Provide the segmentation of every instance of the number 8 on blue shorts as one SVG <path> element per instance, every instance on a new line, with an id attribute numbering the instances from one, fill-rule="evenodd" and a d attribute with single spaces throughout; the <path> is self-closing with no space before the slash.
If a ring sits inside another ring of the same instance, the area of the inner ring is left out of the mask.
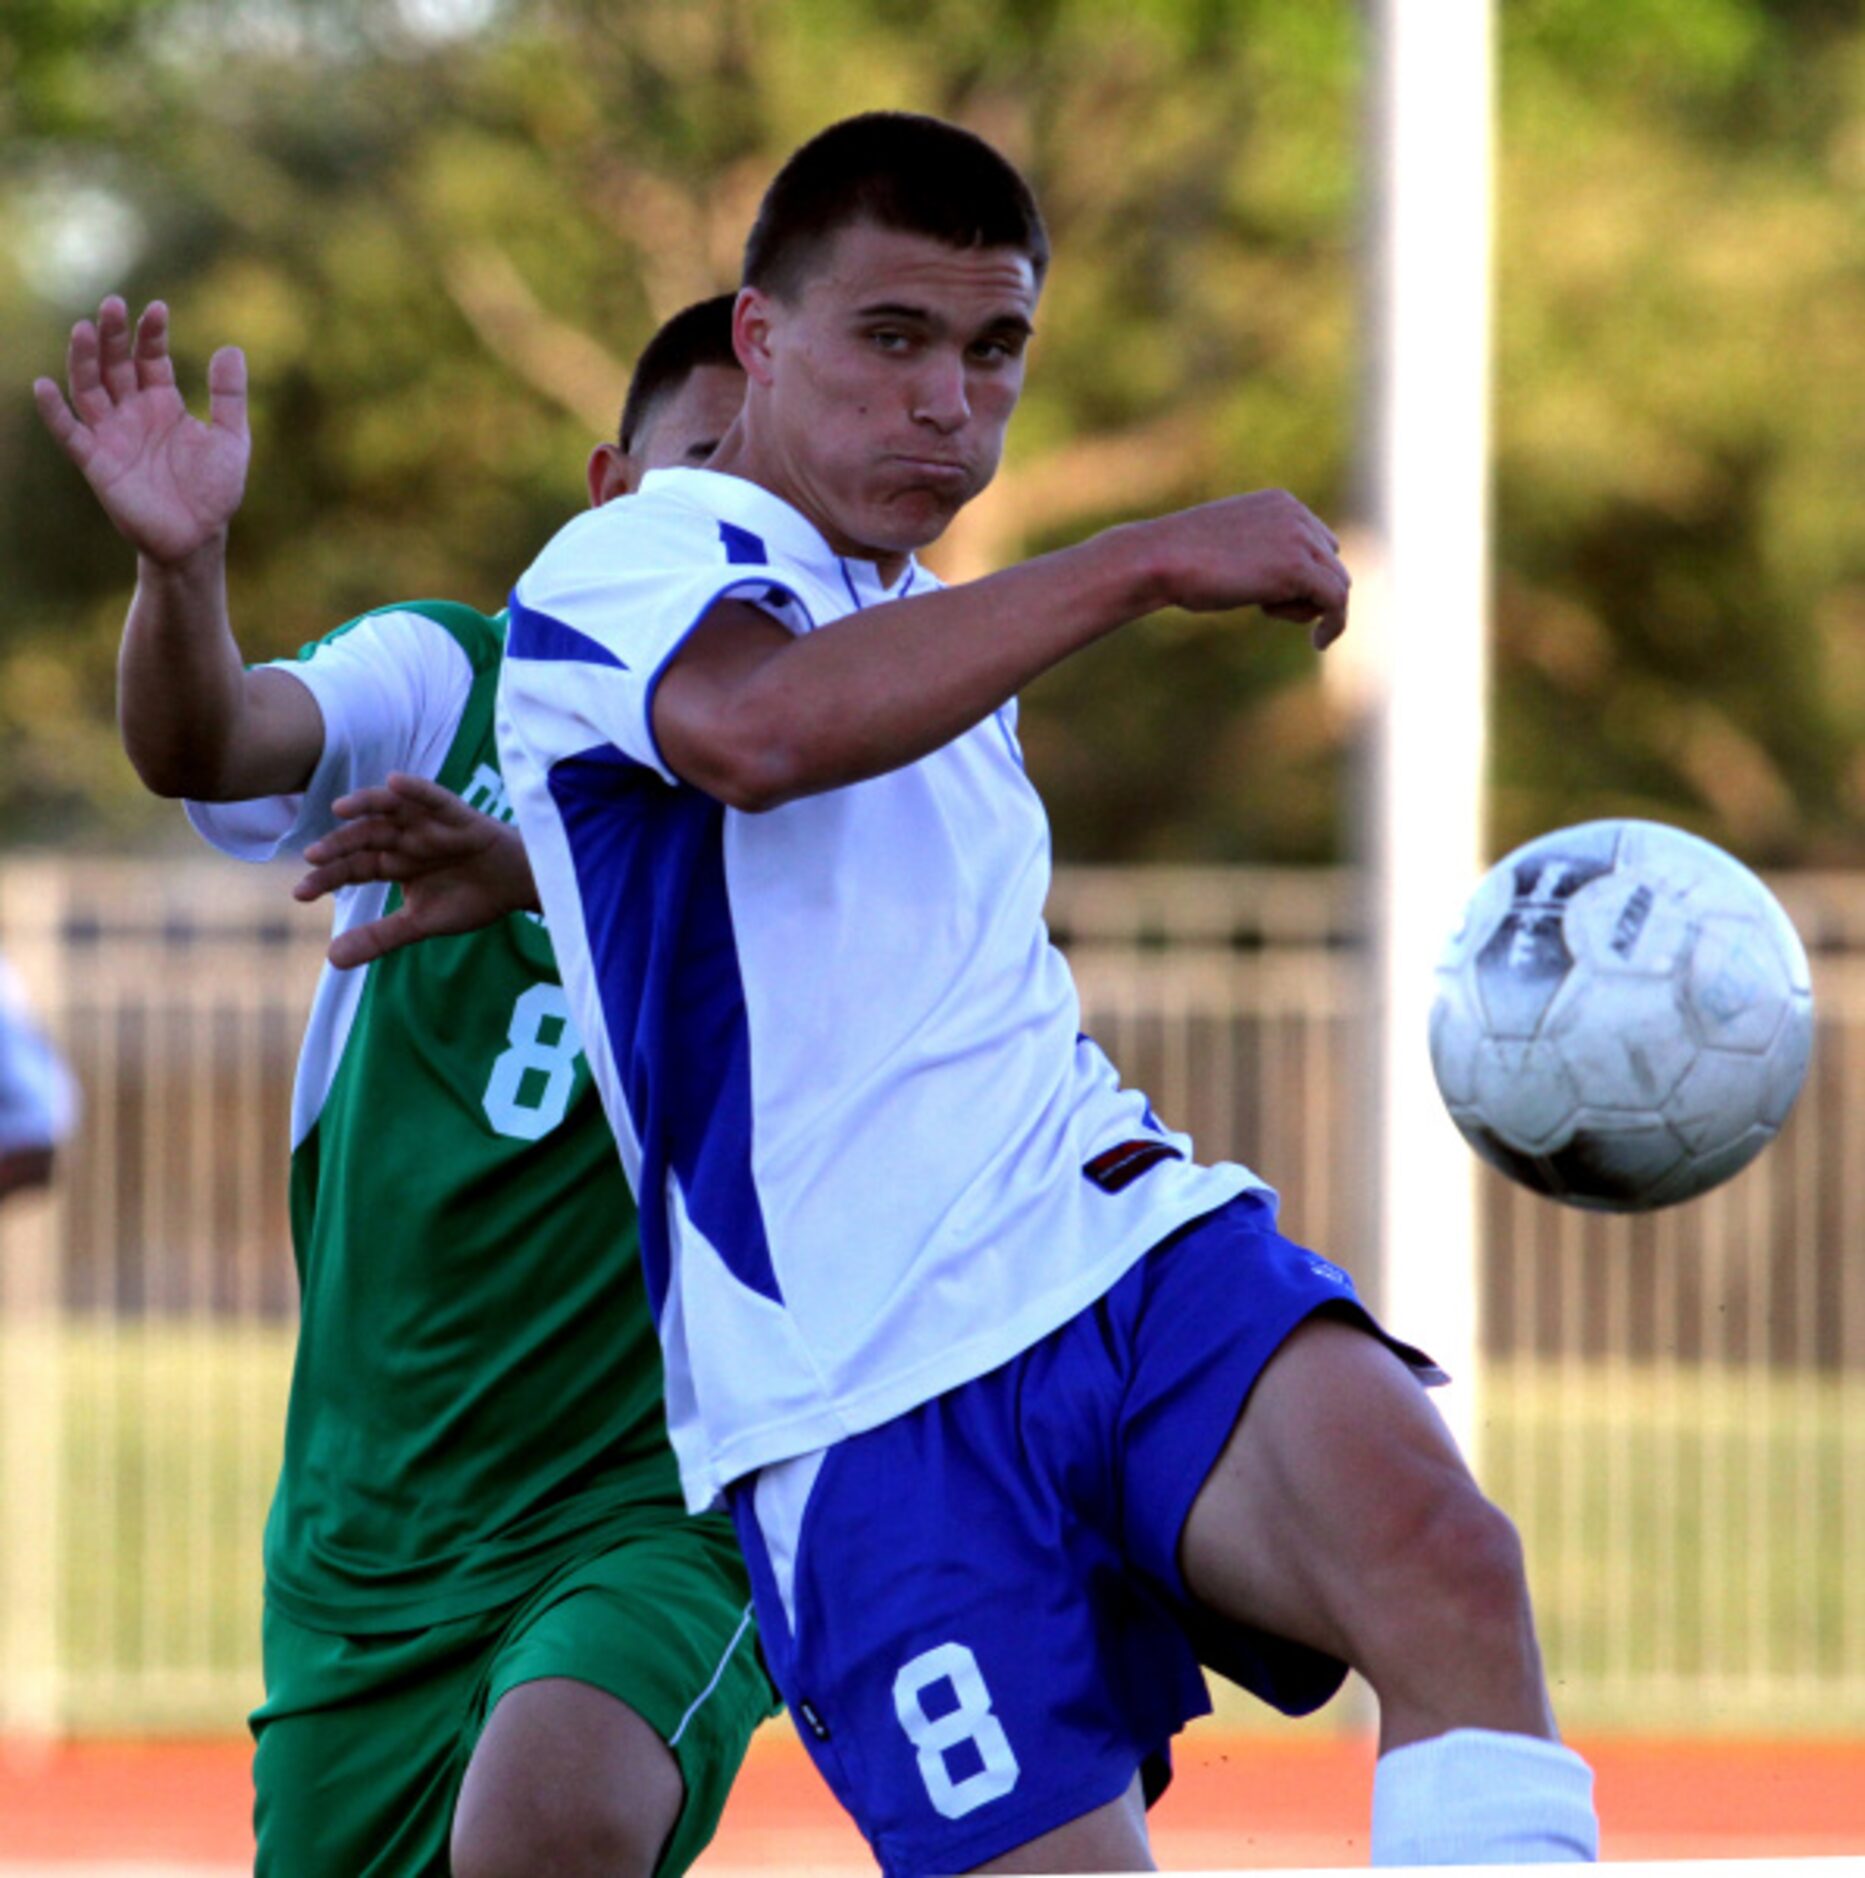
<path id="1" fill-rule="evenodd" d="M 1206 1663 L 1287 1713 L 1309 1712 L 1338 1688 L 1345 1666 L 1306 1647 L 1219 1621 L 1190 1600 L 1175 1559 L 1183 1520 L 1263 1367 L 1292 1328 L 1317 1310 L 1348 1316 L 1382 1338 L 1341 1269 L 1280 1237 L 1268 1203 L 1246 1194 L 1152 1250 L 1096 1304 L 1005 1365 L 875 1428 L 766 1470 L 731 1491 L 768 1660 L 815 1760 L 892 1878 L 967 1870 L 1122 1795 L 1140 1772 L 1149 1799 L 1164 1789 L 1171 1735 L 1210 1706 L 1200 1666 Z M 1429 1358 L 1392 1344 L 1428 1380 Z"/>

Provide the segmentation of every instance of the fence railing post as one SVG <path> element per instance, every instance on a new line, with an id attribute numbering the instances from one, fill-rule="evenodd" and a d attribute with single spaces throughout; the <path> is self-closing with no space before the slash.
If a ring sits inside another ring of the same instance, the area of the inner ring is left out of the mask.
<path id="1" fill-rule="evenodd" d="M 64 1241 L 64 1185 L 82 1154 L 81 1138 L 61 1151 L 57 1182 L 49 1192 L 16 1195 L 0 1209 L 0 1510 L 0 1730 L 13 1737 L 53 1736 L 65 1723 L 65 1661 L 58 1624 L 63 1564 L 62 1478 L 66 1451 L 61 1252 Z M 38 1016 L 56 1042 L 64 1039 L 67 1007 L 60 911 L 61 876 L 52 864 L 13 864 L 0 873 L 0 941 Z"/>

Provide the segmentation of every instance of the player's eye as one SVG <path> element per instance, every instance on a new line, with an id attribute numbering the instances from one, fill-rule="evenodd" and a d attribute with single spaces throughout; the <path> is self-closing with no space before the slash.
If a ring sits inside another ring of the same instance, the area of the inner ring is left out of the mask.
<path id="1" fill-rule="evenodd" d="M 1020 357 L 1024 348 L 1023 336 L 995 335 L 977 341 L 971 348 L 971 356 L 981 363 L 994 366 L 1009 363 Z"/>
<path id="2" fill-rule="evenodd" d="M 895 328 L 871 329 L 868 335 L 869 341 L 876 349 L 889 354 L 899 355 L 909 350 L 912 344 L 912 336 L 903 331 Z"/>

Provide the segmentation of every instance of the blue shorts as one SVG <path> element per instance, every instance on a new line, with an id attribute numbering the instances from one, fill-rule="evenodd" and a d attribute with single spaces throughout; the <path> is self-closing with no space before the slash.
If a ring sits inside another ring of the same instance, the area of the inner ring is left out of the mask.
<path id="1" fill-rule="evenodd" d="M 1176 1561 L 1181 1527 L 1260 1373 L 1291 1330 L 1318 1310 L 1344 1315 L 1383 1339 L 1426 1380 L 1440 1379 L 1427 1357 L 1385 1335 L 1360 1305 L 1346 1272 L 1279 1235 L 1268 1203 L 1246 1194 L 1153 1248 L 1101 1300 L 1007 1364 L 876 1428 L 738 1483 L 730 1499 L 750 1571 L 764 1653 L 814 1760 L 892 1878 L 966 1870 L 1122 1795 L 1141 1770 L 1149 1803 L 1169 1780 L 1169 1738 L 1209 1706 L 1201 1662 L 1291 1715 L 1318 1709 L 1340 1687 L 1346 1666 L 1305 1646 L 1225 1622 L 1192 1601 Z"/>

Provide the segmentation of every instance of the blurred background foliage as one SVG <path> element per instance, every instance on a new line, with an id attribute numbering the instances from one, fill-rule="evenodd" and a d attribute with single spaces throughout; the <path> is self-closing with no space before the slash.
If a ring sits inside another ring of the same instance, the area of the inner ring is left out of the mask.
<path id="1" fill-rule="evenodd" d="M 875 106 L 934 110 L 980 129 L 1030 171 L 1059 252 L 1006 472 L 943 550 L 944 571 L 965 576 L 1127 516 L 1255 485 L 1284 484 L 1332 519 L 1357 507 L 1366 45 L 1359 8 L 1334 0 L 10 0 L 0 24 L 0 524 L 8 605 L 0 616 L 0 840 L 127 846 L 176 839 L 177 817 L 142 798 L 114 742 L 111 669 L 132 563 L 31 411 L 29 379 L 61 365 L 66 328 L 108 289 L 170 301 L 184 384 L 198 389 L 214 345 L 244 344 L 254 378 L 255 466 L 234 546 L 234 614 L 250 657 L 276 655 L 383 600 L 438 593 L 493 608 L 543 540 L 582 502 L 582 456 L 613 421 L 631 357 L 663 316 L 735 281 L 739 243 L 759 192 L 787 149 L 835 116 Z M 1856 864 L 1865 858 L 1865 571 L 1859 526 L 1865 263 L 1865 26 L 1852 0 L 1502 0 L 1493 836 L 1499 846 L 1595 813 L 1645 814 L 1697 828 L 1759 863 Z M 1163 617 L 1112 639 L 1031 689 L 1025 737 L 1069 860 L 1326 860 L 1340 855 L 1355 727 L 1349 688 L 1324 685 L 1300 634 L 1254 621 Z"/>

